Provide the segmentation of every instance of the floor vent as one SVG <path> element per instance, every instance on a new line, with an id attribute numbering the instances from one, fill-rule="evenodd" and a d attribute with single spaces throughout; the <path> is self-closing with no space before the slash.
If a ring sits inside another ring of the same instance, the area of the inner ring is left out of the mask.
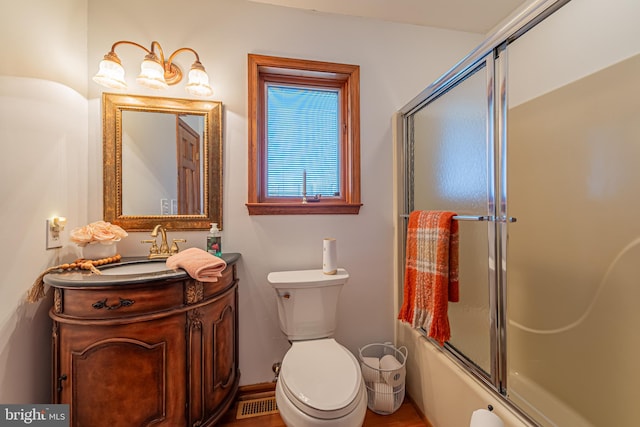
<path id="1" fill-rule="evenodd" d="M 236 419 L 242 419 L 278 413 L 278 410 L 275 397 L 271 397 L 249 400 L 239 401 L 237 410 Z"/>

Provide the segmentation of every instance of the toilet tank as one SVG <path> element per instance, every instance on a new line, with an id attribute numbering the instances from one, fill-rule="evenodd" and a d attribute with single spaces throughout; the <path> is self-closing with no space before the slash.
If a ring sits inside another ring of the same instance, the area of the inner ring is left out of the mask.
<path id="1" fill-rule="evenodd" d="M 336 325 L 336 314 L 339 295 L 343 285 L 347 282 L 349 275 L 345 269 L 340 268 L 335 275 L 324 274 L 322 270 L 309 270 L 274 272 L 268 274 L 267 280 L 275 290 L 277 295 L 277 304 L 280 327 L 284 334 L 292 341 L 315 339 L 333 336 Z"/>

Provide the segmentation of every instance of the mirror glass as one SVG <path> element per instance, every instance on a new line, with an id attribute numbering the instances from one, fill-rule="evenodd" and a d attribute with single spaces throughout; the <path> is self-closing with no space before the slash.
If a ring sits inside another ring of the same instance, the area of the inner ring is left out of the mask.
<path id="1" fill-rule="evenodd" d="M 103 94 L 104 136 L 104 220 L 117 224 L 130 231 L 151 230 L 156 224 L 161 223 L 172 229 L 207 229 L 212 221 L 222 225 L 222 171 L 221 102 L 201 101 L 112 94 Z"/>

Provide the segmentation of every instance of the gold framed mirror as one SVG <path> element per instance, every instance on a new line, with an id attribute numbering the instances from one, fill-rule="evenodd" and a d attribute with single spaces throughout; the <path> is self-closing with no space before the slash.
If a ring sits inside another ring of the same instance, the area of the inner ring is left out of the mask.
<path id="1" fill-rule="evenodd" d="M 222 229 L 222 102 L 103 93 L 102 99 L 103 113 L 103 180 L 104 220 L 119 225 L 129 231 L 151 231 L 156 224 L 162 224 L 170 229 L 197 230 L 210 228 L 210 223 L 217 223 Z"/>

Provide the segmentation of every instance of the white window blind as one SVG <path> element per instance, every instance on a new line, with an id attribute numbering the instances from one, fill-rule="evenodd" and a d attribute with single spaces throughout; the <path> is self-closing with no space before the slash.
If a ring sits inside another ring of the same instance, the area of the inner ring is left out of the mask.
<path id="1" fill-rule="evenodd" d="M 340 177 L 339 98 L 340 94 L 338 89 L 323 89 L 267 84 L 267 186 L 267 197 L 300 197 L 302 193 L 303 171 L 306 171 L 306 195 L 320 194 L 324 197 L 335 197 L 340 195 Z"/>

